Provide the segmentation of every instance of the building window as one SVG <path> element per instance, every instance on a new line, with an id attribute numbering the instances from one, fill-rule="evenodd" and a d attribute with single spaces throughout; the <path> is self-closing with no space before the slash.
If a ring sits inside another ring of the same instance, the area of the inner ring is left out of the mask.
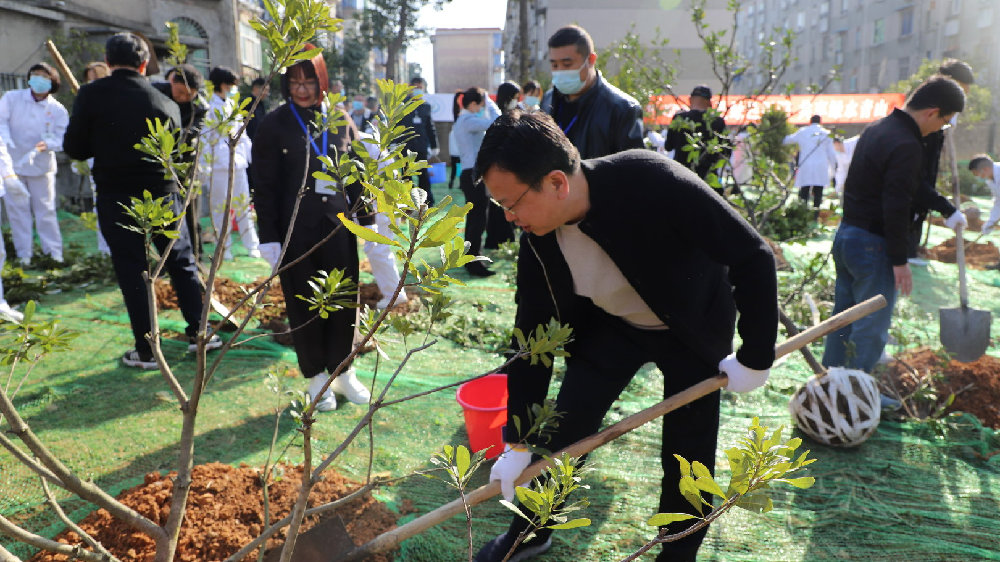
<path id="1" fill-rule="evenodd" d="M 873 26 L 872 45 L 879 45 L 885 42 L 885 23 L 884 18 L 880 18 L 874 21 Z"/>
<path id="2" fill-rule="evenodd" d="M 800 30 L 804 29 L 805 25 L 805 12 L 798 12 L 796 19 L 796 29 Z"/>
<path id="3" fill-rule="evenodd" d="M 259 71 L 262 67 L 263 56 L 262 52 L 260 38 L 256 31 L 250 25 L 240 22 L 240 30 L 241 64 Z"/>
<path id="4" fill-rule="evenodd" d="M 197 22 L 190 18 L 181 16 L 170 21 L 177 25 L 180 42 L 188 46 L 188 55 L 187 62 L 196 67 L 202 74 L 207 76 L 210 66 L 211 66 L 208 47 L 208 35 L 204 28 Z"/>
<path id="5" fill-rule="evenodd" d="M 911 35 L 913 32 L 913 17 L 914 13 L 912 8 L 908 8 L 900 11 L 900 36 L 902 37 Z"/>
<path id="6" fill-rule="evenodd" d="M 907 55 L 907 57 L 900 57 L 898 60 L 898 80 L 905 80 L 909 78 L 910 74 L 910 59 Z"/>
<path id="7" fill-rule="evenodd" d="M 870 65 L 869 86 L 870 90 L 875 91 L 879 90 L 880 67 L 880 63 Z"/>
<path id="8" fill-rule="evenodd" d="M 951 0 L 950 5 L 949 16 L 956 16 L 961 14 L 962 0 Z"/>
<path id="9" fill-rule="evenodd" d="M 986 8 L 981 10 L 977 18 L 977 27 L 981 29 L 991 27 L 992 25 L 992 16 L 993 12 L 992 8 Z"/>
<path id="10" fill-rule="evenodd" d="M 958 34 L 959 30 L 959 25 L 960 21 L 957 19 L 953 19 L 946 22 L 943 31 L 943 35 L 949 37 L 953 36 Z"/>
<path id="11" fill-rule="evenodd" d="M 849 80 L 849 85 L 850 93 L 857 93 L 857 76 L 851 76 Z"/>

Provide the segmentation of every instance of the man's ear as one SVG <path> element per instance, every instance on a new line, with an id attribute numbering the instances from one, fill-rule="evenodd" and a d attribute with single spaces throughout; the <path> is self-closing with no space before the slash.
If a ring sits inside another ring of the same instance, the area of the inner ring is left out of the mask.
<path id="1" fill-rule="evenodd" d="M 593 52 L 588 55 L 587 60 L 590 65 L 593 66 L 596 64 L 597 58 L 597 54 Z"/>
<path id="2" fill-rule="evenodd" d="M 563 198 L 567 196 L 569 192 L 569 183 L 568 176 L 562 170 L 553 170 L 547 174 L 547 176 L 558 197 Z"/>
<path id="3" fill-rule="evenodd" d="M 144 61 L 139 65 L 138 69 L 138 73 L 143 76 L 146 75 L 146 71 L 148 63 L 148 61 Z"/>

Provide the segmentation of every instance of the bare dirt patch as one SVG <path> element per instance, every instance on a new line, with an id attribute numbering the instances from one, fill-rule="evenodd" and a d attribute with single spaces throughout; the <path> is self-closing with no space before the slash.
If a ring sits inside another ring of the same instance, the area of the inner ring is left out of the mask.
<path id="1" fill-rule="evenodd" d="M 258 468 L 246 466 L 234 467 L 219 463 L 194 466 L 188 507 L 181 529 L 176 560 L 193 562 L 220 561 L 235 553 L 264 530 L 263 497 Z M 88 515 L 79 525 L 119 559 L 137 562 L 153 561 L 155 546 L 152 539 L 127 526 L 102 509 Z M 396 526 L 397 515 L 366 493 L 335 511 L 343 520 L 347 531 L 357 546 Z M 166 476 L 151 472 L 146 476 L 144 484 L 122 492 L 117 499 L 158 524 L 164 524 L 168 515 L 174 472 Z M 287 516 L 295 501 L 302 474 L 301 467 L 284 467 L 282 479 L 269 485 L 270 517 L 272 522 Z M 326 471 L 324 480 L 315 486 L 309 500 L 310 507 L 330 502 L 357 489 L 360 485 L 332 471 Z M 29 560 L 33 562 L 51 562 L 69 560 L 67 556 L 41 552 Z M 55 539 L 67 544 L 81 544 L 81 538 L 74 532 L 66 531 Z M 333 513 L 305 518 L 303 526 L 304 532 Z M 284 533 L 268 540 L 267 548 L 279 547 L 284 541 Z M 390 553 L 368 558 L 374 561 L 393 560 Z M 244 560 L 256 560 L 256 552 Z"/>
<path id="2" fill-rule="evenodd" d="M 1000 262 L 1000 250 L 992 242 L 976 243 L 967 240 L 964 246 L 966 264 L 969 268 L 983 270 Z M 946 263 L 956 263 L 956 242 L 954 237 L 938 245 L 927 249 L 927 258 Z"/>

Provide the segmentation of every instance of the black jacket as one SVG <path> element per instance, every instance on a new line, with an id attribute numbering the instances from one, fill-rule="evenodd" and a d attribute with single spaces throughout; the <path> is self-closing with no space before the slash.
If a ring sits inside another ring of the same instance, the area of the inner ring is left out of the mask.
<path id="1" fill-rule="evenodd" d="M 260 124 L 269 111 L 269 104 L 266 99 L 261 99 L 258 104 L 254 112 L 250 115 L 246 129 L 246 133 L 251 140 L 251 141 L 255 139 Z M 251 99 L 251 107 L 253 103 Z"/>
<path id="2" fill-rule="evenodd" d="M 854 152 L 845 184 L 843 222 L 861 228 L 886 239 L 888 257 L 893 266 L 907 263 L 907 240 L 914 194 L 921 182 L 924 162 L 922 135 L 916 122 L 904 111 L 896 108 L 890 115 L 877 121 L 862 133 Z"/>
<path id="3" fill-rule="evenodd" d="M 425 158 L 430 149 L 438 148 L 438 142 L 436 129 L 433 122 L 431 106 L 426 101 L 418 106 L 414 111 L 404 116 L 400 123 L 401 126 L 410 127 L 415 135 L 407 141 L 406 146 L 408 150 L 412 151 Z"/>
<path id="4" fill-rule="evenodd" d="M 318 241 L 340 223 L 337 213 L 349 211 L 360 195 L 361 187 L 354 183 L 346 189 L 338 189 L 335 195 L 318 194 L 315 190 L 316 179 L 311 175 L 323 168 L 293 113 L 292 104 L 286 103 L 264 116 L 258 131 L 257 137 L 252 147 L 252 162 L 250 168 L 254 183 L 253 201 L 258 220 L 258 232 L 261 243 L 284 242 L 286 233 L 291 223 L 292 213 L 302 181 L 307 157 L 309 161 L 304 194 L 297 214 L 293 239 Z M 336 162 L 343 153 L 350 150 L 350 142 L 358 138 L 358 133 L 349 117 L 338 109 L 347 123 L 335 133 L 328 133 L 328 155 Z M 307 110 L 295 107 L 304 123 L 309 124 L 317 108 Z M 321 135 L 315 141 L 318 147 L 322 141 Z"/>
<path id="5" fill-rule="evenodd" d="M 911 219 L 915 222 L 922 222 L 929 210 L 934 210 L 947 218 L 957 210 L 945 196 L 938 192 L 936 186 L 939 168 L 939 163 L 944 141 L 944 131 L 937 131 L 926 136 L 922 140 L 924 154 L 923 171 L 920 183 L 913 195 L 914 199 Z"/>
<path id="6" fill-rule="evenodd" d="M 725 123 L 723 117 L 717 117 L 711 121 L 710 126 L 705 119 L 705 111 L 692 109 L 675 115 L 668 130 L 664 145 L 664 151 L 675 150 L 674 159 L 692 170 L 703 179 L 714 170 L 714 165 L 718 160 L 727 158 L 731 150 L 725 150 L 721 153 L 713 155 L 706 150 L 698 151 L 696 158 L 694 152 L 686 152 L 682 149 L 688 145 L 687 134 L 700 134 L 703 143 L 707 144 L 713 134 L 721 142 L 729 144 L 724 135 Z M 686 120 L 695 124 L 693 130 L 682 125 Z"/>
<path id="7" fill-rule="evenodd" d="M 598 71 L 595 84 L 574 102 L 569 102 L 565 95 L 556 89 L 552 90 L 552 104 L 550 113 L 580 153 L 581 158 L 586 159 L 604 156 L 633 148 L 642 148 L 644 144 L 643 139 L 642 108 L 635 99 L 605 81 Z M 574 123 L 569 115 L 576 115 Z"/>
<path id="8" fill-rule="evenodd" d="M 179 128 L 181 121 L 180 112 L 176 103 L 153 87 L 147 79 L 133 70 L 117 69 L 111 75 L 81 87 L 74 102 L 72 114 L 64 138 L 64 151 L 71 159 L 84 160 L 94 156 L 93 175 L 98 193 L 122 193 L 137 195 L 148 189 L 154 197 L 178 190 L 176 184 L 164 176 L 164 169 L 158 164 L 147 160 L 148 156 L 133 147 L 148 134 L 147 119 L 159 119 L 171 129 Z"/>
<path id="9" fill-rule="evenodd" d="M 192 101 L 186 102 L 176 102 L 180 112 L 180 122 L 185 134 L 185 140 L 190 144 L 198 139 L 203 121 L 208 109 L 206 104 L 200 96 L 196 96 Z M 172 92 L 170 82 L 156 82 L 152 86 L 172 100 Z M 192 160 L 195 154 L 191 152 L 189 156 Z"/>
<path id="10" fill-rule="evenodd" d="M 735 323 L 743 343 L 736 356 L 744 366 L 765 370 L 773 363 L 778 317 L 776 274 L 773 255 L 766 241 L 715 192 L 686 168 L 660 154 L 644 150 L 633 150 L 581 162 L 589 187 L 591 208 L 578 226 L 608 254 L 648 306 L 691 351 L 712 368 L 731 351 Z M 522 233 L 517 269 L 516 324 L 526 335 L 553 318 L 568 324 L 578 333 L 587 329 L 586 319 L 595 306 L 590 299 L 574 294 L 572 275 L 558 244 L 555 231 L 544 236 Z M 531 404 L 544 401 L 553 369 L 520 359 L 508 366 L 509 415 L 525 420 Z M 512 422 L 505 428 L 505 441 L 521 442 Z"/>

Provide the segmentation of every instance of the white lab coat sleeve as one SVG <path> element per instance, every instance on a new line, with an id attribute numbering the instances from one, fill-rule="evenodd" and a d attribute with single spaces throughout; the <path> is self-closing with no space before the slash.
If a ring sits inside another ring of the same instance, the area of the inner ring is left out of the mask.
<path id="1" fill-rule="evenodd" d="M 0 190 L 3 190 L 2 180 L 8 177 L 15 175 L 13 168 L 13 163 L 9 154 L 6 148 L 6 144 L 3 138 L 0 138 Z"/>
<path id="2" fill-rule="evenodd" d="M 16 91 L 12 90 L 0 97 L 0 136 L 6 144 L 6 148 L 12 152 L 16 145 L 11 134 L 10 126 L 11 110 L 11 106 Z"/>
<path id="3" fill-rule="evenodd" d="M 786 136 L 784 138 L 782 142 L 783 145 L 798 144 L 798 135 L 800 130 Z"/>
<path id="4" fill-rule="evenodd" d="M 68 112 L 62 104 L 55 102 L 53 105 L 53 117 L 51 134 L 52 136 L 52 142 L 47 142 L 47 149 L 54 152 L 63 152 L 63 141 L 68 124 L 69 119 Z"/>
<path id="5" fill-rule="evenodd" d="M 994 179 L 990 181 L 989 185 L 993 198 L 993 205 L 989 217 L 984 226 L 995 227 L 1000 219 L 1000 175 L 998 175 L 998 171 L 1000 171 L 1000 165 L 994 163 Z"/>

